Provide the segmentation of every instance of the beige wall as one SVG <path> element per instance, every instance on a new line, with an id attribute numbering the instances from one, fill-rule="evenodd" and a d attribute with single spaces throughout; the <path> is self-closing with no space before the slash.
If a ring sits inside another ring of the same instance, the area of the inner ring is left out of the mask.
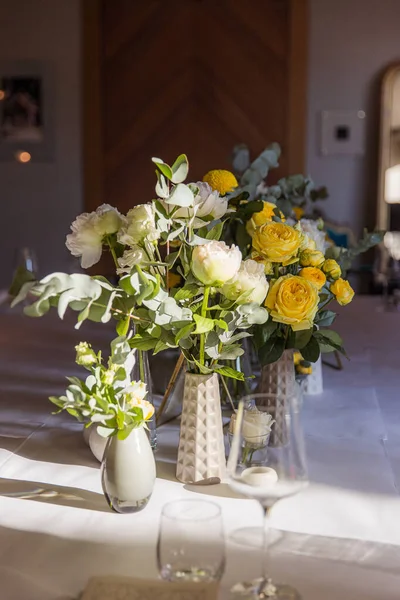
<path id="1" fill-rule="evenodd" d="M 7 285 L 12 273 L 13 256 L 15 248 L 28 245 L 37 251 L 40 272 L 44 274 L 54 269 L 67 268 L 69 259 L 63 243 L 71 220 L 82 208 L 81 126 L 80 23 L 80 0 L 0 0 L 0 61 L 31 60 L 51 61 L 54 73 L 54 116 L 55 138 L 54 161 L 50 163 L 31 163 L 23 166 L 15 162 L 0 162 L 0 201 L 1 205 L 0 266 L 0 287 Z"/>
<path id="2" fill-rule="evenodd" d="M 400 0 L 310 0 L 310 44 L 308 106 L 308 137 L 307 160 L 308 171 L 318 183 L 328 185 L 330 197 L 326 205 L 326 213 L 333 219 L 343 223 L 348 222 L 358 233 L 365 224 L 374 225 L 376 205 L 378 127 L 379 119 L 379 85 L 382 71 L 391 61 L 400 60 Z M 342 156 L 322 157 L 319 153 L 319 116 L 322 109 L 364 109 L 367 114 L 367 144 L 365 156 Z"/>

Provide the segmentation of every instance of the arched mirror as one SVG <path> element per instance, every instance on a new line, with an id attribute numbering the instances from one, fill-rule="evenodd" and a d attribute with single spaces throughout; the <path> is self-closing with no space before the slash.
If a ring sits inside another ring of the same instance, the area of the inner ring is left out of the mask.
<path id="1" fill-rule="evenodd" d="M 385 73 L 382 81 L 379 168 L 378 200 L 377 211 L 377 229 L 387 231 L 381 249 L 376 277 L 376 281 L 383 285 L 386 292 L 390 288 L 399 289 L 400 275 L 400 145 L 400 63 L 390 67 Z"/>
<path id="2" fill-rule="evenodd" d="M 379 190 L 377 224 L 379 229 L 391 232 L 400 232 L 400 63 L 389 68 L 385 73 L 382 84 L 380 151 L 379 186 Z"/>

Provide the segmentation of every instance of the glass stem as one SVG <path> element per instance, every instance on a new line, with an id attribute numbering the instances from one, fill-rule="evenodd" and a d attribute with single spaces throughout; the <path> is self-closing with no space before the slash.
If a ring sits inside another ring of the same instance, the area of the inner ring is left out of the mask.
<path id="1" fill-rule="evenodd" d="M 263 526 L 262 551 L 263 549 L 262 557 L 263 555 L 262 572 L 263 586 L 270 581 L 269 571 L 270 555 L 270 515 L 271 507 L 262 506 L 264 518 Z"/>

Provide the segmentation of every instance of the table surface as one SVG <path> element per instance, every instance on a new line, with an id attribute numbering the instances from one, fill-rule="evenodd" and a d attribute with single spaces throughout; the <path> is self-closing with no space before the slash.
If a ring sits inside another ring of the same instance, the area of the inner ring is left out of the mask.
<path id="1" fill-rule="evenodd" d="M 147 509 L 135 515 L 118 515 L 110 512 L 101 493 L 99 466 L 83 441 L 82 426 L 68 416 L 52 415 L 48 395 L 61 394 L 65 386 L 64 375 L 80 373 L 74 362 L 74 343 L 87 338 L 96 345 L 103 345 L 112 332 L 107 326 L 84 325 L 79 332 L 74 330 L 72 321 L 60 322 L 55 315 L 41 319 L 27 319 L 17 311 L 3 310 L 0 319 L 0 575 L 3 600 L 58 600 L 77 597 L 91 575 L 117 574 L 151 578 L 157 576 L 155 551 L 160 512 L 166 501 L 181 498 L 203 498 L 213 500 L 221 505 L 227 536 L 227 566 L 220 597 L 228 597 L 226 590 L 236 581 L 260 574 L 261 552 L 235 543 L 229 537 L 238 526 L 261 525 L 261 511 L 255 501 L 236 497 L 226 484 L 206 487 L 184 486 L 174 479 L 179 425 L 175 423 L 159 428 L 158 475 L 153 495 Z M 306 397 L 303 410 L 311 483 L 307 490 L 295 497 L 284 500 L 273 509 L 273 525 L 283 533 L 273 548 L 271 570 L 275 577 L 295 584 L 306 600 L 398 600 L 400 580 L 400 410 L 399 393 L 400 353 L 398 347 L 400 314 L 381 311 L 378 297 L 358 297 L 351 305 L 341 310 L 336 329 L 343 335 L 350 360 L 341 372 L 324 367 L 324 394 Z M 42 497 L 36 491 L 42 487 L 60 492 L 56 497 Z M 26 492 L 32 492 L 32 499 L 20 498 Z"/>

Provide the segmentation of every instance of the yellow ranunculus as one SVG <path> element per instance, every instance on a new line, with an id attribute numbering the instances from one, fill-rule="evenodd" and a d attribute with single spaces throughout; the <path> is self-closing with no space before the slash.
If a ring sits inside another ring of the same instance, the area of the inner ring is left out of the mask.
<path id="1" fill-rule="evenodd" d="M 338 263 L 333 259 L 326 259 L 321 268 L 327 276 L 327 277 L 335 280 L 341 277 L 341 269 Z"/>
<path id="2" fill-rule="evenodd" d="M 294 361 L 294 365 L 296 366 L 300 364 L 300 363 L 303 359 L 301 353 L 298 351 L 294 351 L 293 357 Z"/>
<path id="3" fill-rule="evenodd" d="M 318 308 L 319 296 L 316 286 L 303 277 L 295 276 L 289 274 L 281 277 L 272 284 L 266 299 L 265 305 L 269 311 L 273 321 L 290 325 L 294 331 L 310 329 L 313 325 L 314 319 Z"/>
<path id="4" fill-rule="evenodd" d="M 307 234 L 303 233 L 303 240 L 300 249 L 301 253 L 304 250 L 316 250 L 316 242 L 310 237 Z"/>
<path id="5" fill-rule="evenodd" d="M 305 249 L 300 254 L 300 262 L 301 266 L 306 267 L 320 267 L 325 260 L 324 254 L 318 250 L 313 250 Z"/>
<path id="6" fill-rule="evenodd" d="M 293 209 L 292 209 L 296 219 L 298 222 L 303 217 L 304 213 L 305 212 L 303 208 L 299 206 L 294 206 Z"/>
<path id="7" fill-rule="evenodd" d="M 264 260 L 274 263 L 281 263 L 286 266 L 296 261 L 298 252 L 302 242 L 302 234 L 294 228 L 287 224 L 276 222 L 270 222 L 256 229 L 253 238 L 253 248 Z"/>
<path id="8" fill-rule="evenodd" d="M 337 301 L 340 305 L 344 306 L 350 303 L 353 298 L 355 293 L 348 281 L 340 278 L 330 285 L 330 291 L 334 294 Z"/>
<path id="9" fill-rule="evenodd" d="M 326 281 L 326 277 L 324 273 L 318 268 L 314 267 L 306 267 L 300 270 L 299 275 L 300 276 L 306 279 L 315 285 L 319 290 L 325 285 Z"/>
<path id="10" fill-rule="evenodd" d="M 276 216 L 275 209 L 277 208 L 275 203 L 268 202 L 264 201 L 263 204 L 263 209 L 260 211 L 253 214 L 251 220 L 247 221 L 246 228 L 247 232 L 252 238 L 256 229 L 256 228 L 261 226 L 267 223 L 272 221 L 273 217 Z M 280 217 L 282 221 L 285 221 L 285 218 L 282 212 L 280 212 Z"/>
<path id="11" fill-rule="evenodd" d="M 296 368 L 297 373 L 300 374 L 304 375 L 308 375 L 312 374 L 312 366 L 306 366 L 299 364 Z"/>
<path id="12" fill-rule="evenodd" d="M 212 170 L 203 176 L 203 181 L 209 184 L 213 190 L 218 191 L 220 195 L 224 195 L 230 192 L 238 186 L 237 180 L 234 174 L 229 171 L 225 170 Z"/>

